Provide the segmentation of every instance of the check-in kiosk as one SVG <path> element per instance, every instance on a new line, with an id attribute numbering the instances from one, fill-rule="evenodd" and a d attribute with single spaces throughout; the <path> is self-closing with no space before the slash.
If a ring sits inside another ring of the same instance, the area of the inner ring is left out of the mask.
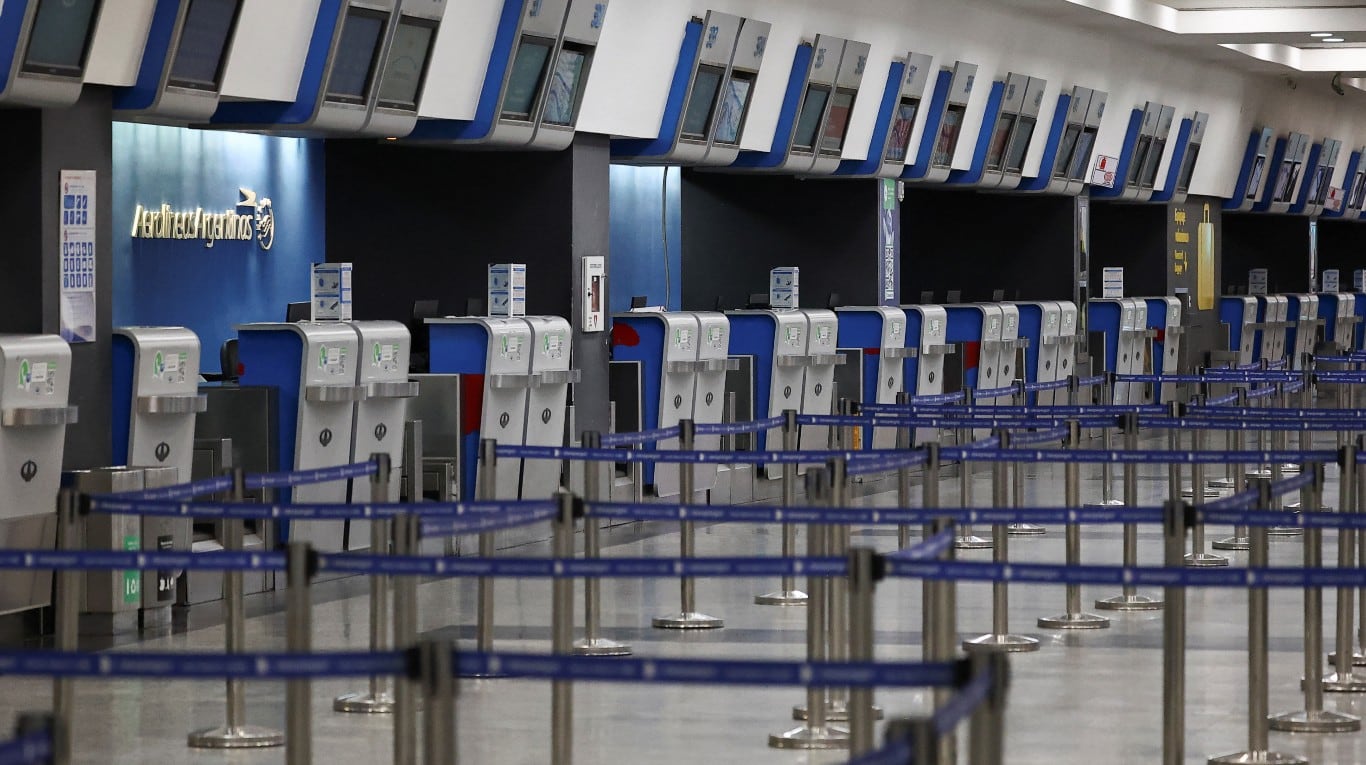
<path id="1" fill-rule="evenodd" d="M 786 409 L 803 413 L 803 393 L 808 363 L 808 320 L 805 313 L 797 310 L 747 310 L 727 312 L 731 327 L 731 355 L 753 356 L 754 382 L 754 418 L 764 419 L 781 415 Z M 781 449 L 781 430 L 776 428 L 756 433 L 756 451 Z M 781 466 L 767 465 L 765 473 L 769 479 L 781 478 Z"/>
<path id="2" fill-rule="evenodd" d="M 466 409 L 462 431 L 461 498 L 477 498 L 477 473 L 480 441 L 489 438 L 501 444 L 521 445 L 525 437 L 528 395 L 532 380 L 532 326 L 523 318 L 481 317 L 428 318 L 430 371 L 434 374 L 460 374 Z M 493 494 L 496 499 L 518 499 L 520 490 L 521 460 L 499 457 Z"/>
<path id="3" fill-rule="evenodd" d="M 1338 217 L 1354 220 L 1360 219 L 1363 206 L 1366 206 L 1366 159 L 1366 146 L 1352 151 L 1349 156 L 1345 174 L 1343 191 L 1344 197 L 1342 206 L 1337 210 L 1325 209 L 1322 217 Z"/>
<path id="4" fill-rule="evenodd" d="M 1270 295 L 1258 297 L 1258 324 L 1260 333 L 1258 359 L 1275 362 L 1285 357 L 1285 335 L 1289 301 L 1285 296 Z"/>
<path id="5" fill-rule="evenodd" d="M 1321 143 L 1311 145 L 1305 167 L 1314 169 L 1311 175 L 1306 173 L 1307 182 L 1302 185 L 1297 196 L 1289 209 L 1289 213 L 1317 217 L 1322 214 L 1331 189 L 1343 142 L 1330 138 L 1325 138 Z"/>
<path id="6" fill-rule="evenodd" d="M 158 121 L 201 122 L 210 118 L 218 106 L 227 56 L 246 0 L 156 0 L 135 83 L 114 90 L 114 110 L 121 121 L 148 118 Z"/>
<path id="7" fill-rule="evenodd" d="M 356 381 L 363 394 L 356 406 L 351 462 L 361 462 L 381 453 L 388 455 L 392 473 L 387 501 L 399 502 L 405 455 L 403 437 L 410 401 L 418 395 L 420 384 L 409 379 L 411 343 L 410 332 L 404 324 L 392 321 L 356 321 L 350 323 L 358 338 L 358 354 L 355 366 Z M 369 524 L 357 523 L 350 526 L 348 548 L 359 549 L 368 546 Z M 353 502 L 369 502 L 371 497 L 368 478 L 352 479 L 351 498 Z"/>
<path id="8" fill-rule="evenodd" d="M 563 318 L 551 316 L 530 316 L 525 318 L 531 329 L 531 374 L 523 443 L 532 446 L 562 447 L 566 444 L 566 422 L 569 399 L 569 385 L 579 379 L 571 366 L 572 332 L 569 322 Z M 562 462 L 558 460 L 538 460 L 524 460 L 521 482 L 521 498 L 531 500 L 551 499 L 562 484 Z"/>
<path id="9" fill-rule="evenodd" d="M 802 309 L 808 320 L 808 339 L 805 363 L 807 367 L 804 379 L 801 413 L 811 415 L 826 415 L 834 413 L 836 400 L 835 367 L 844 363 L 839 351 L 839 321 L 834 311 L 823 309 Z M 799 438 L 799 447 L 805 450 L 823 450 L 830 447 L 830 428 L 815 426 L 802 426 Z"/>
<path id="10" fill-rule="evenodd" d="M 137 570 L 92 570 L 86 572 L 80 607 L 81 632 L 107 635 L 136 629 L 138 612 L 143 602 L 143 575 Z M 146 549 L 140 520 L 136 515 L 95 513 L 85 520 L 83 547 L 89 550 L 128 552 Z M 85 494 L 103 494 L 143 491 L 145 474 L 141 468 L 110 467 L 101 469 L 72 471 L 61 476 L 63 485 Z"/>
<path id="11" fill-rule="evenodd" d="M 919 149 L 912 163 L 907 166 L 901 177 L 909 181 L 944 182 L 949 179 L 959 142 L 978 68 L 976 64 L 958 61 L 951 67 L 942 67 L 936 78 Z"/>
<path id="12" fill-rule="evenodd" d="M 353 327 L 343 323 L 300 322 L 250 324 L 238 326 L 238 352 L 242 370 L 240 385 L 271 387 L 278 389 L 277 470 L 303 470 L 348 464 L 351 459 L 356 403 L 364 397 L 364 389 L 357 385 L 358 337 Z M 283 539 L 309 542 L 323 551 L 344 550 L 345 523 L 336 521 L 299 521 L 281 530 Z M 283 501 L 340 503 L 348 501 L 346 479 L 295 487 Z"/>
<path id="13" fill-rule="evenodd" d="M 1263 190 L 1268 186 L 1267 177 L 1276 173 L 1268 173 L 1268 165 L 1271 161 L 1272 147 L 1275 140 L 1273 129 L 1266 127 L 1252 130 L 1238 179 L 1235 184 L 1234 195 L 1224 203 L 1224 209 L 1236 211 L 1251 211 L 1263 195 Z"/>
<path id="14" fill-rule="evenodd" d="M 1079 307 L 1071 301 L 1059 301 L 1061 312 L 1061 327 L 1059 341 L 1058 359 L 1059 379 L 1065 379 L 1070 376 L 1079 374 L 1077 344 L 1080 339 L 1079 326 Z M 1062 392 L 1053 392 L 1057 404 L 1066 403 L 1066 395 Z"/>
<path id="15" fill-rule="evenodd" d="M 1288 295 L 1287 341 L 1287 349 L 1290 353 L 1290 369 L 1301 370 L 1306 368 L 1305 359 L 1313 354 L 1316 345 L 1320 327 L 1324 323 L 1319 317 L 1319 295 L 1310 293 Z"/>
<path id="16" fill-rule="evenodd" d="M 1258 320 L 1258 298 L 1247 296 L 1227 296 L 1220 298 L 1219 305 L 1220 322 L 1226 326 L 1227 338 L 1226 349 L 1236 355 L 1236 366 L 1246 366 L 1257 361 L 1260 348 L 1257 326 Z"/>
<path id="17" fill-rule="evenodd" d="M 190 481 L 193 456 L 196 415 L 207 408 L 207 398 L 198 392 L 200 363 L 200 344 L 196 335 L 188 329 L 175 327 L 125 327 L 114 329 L 112 346 L 113 376 L 112 417 L 112 452 L 114 464 L 141 467 L 169 466 L 177 469 L 179 481 Z"/>
<path id="18" fill-rule="evenodd" d="M 1354 327 L 1352 352 L 1360 352 L 1366 349 L 1366 293 L 1353 293 L 1354 303 Z"/>
<path id="19" fill-rule="evenodd" d="M 10 0 L 0 4 L 0 53 L 7 54 L 0 86 L 0 102 L 15 106 L 58 107 L 73 105 L 80 97 L 92 42 L 106 4 L 101 0 Z"/>
<path id="20" fill-rule="evenodd" d="M 1088 330 L 1104 336 L 1103 370 L 1122 375 L 1139 374 L 1143 369 L 1143 347 L 1146 343 L 1147 327 L 1147 306 L 1143 300 L 1130 298 L 1101 298 L 1088 301 Z M 1112 393 L 1112 404 L 1138 403 L 1142 396 L 1140 392 L 1142 387 L 1126 382 L 1117 382 Z"/>
<path id="21" fill-rule="evenodd" d="M 0 400 L 0 489 L 6 501 L 0 503 L 0 545 L 12 549 L 53 549 L 56 537 L 55 499 L 60 483 L 67 425 L 76 422 L 76 410 L 67 406 L 72 368 L 70 347 L 57 336 L 0 336 Z M 0 615 L 46 606 L 51 602 L 51 571 L 18 569 L 0 572 Z"/>
<path id="22" fill-rule="evenodd" d="M 1209 119 L 1209 114 L 1197 111 L 1191 117 L 1182 119 L 1178 128 L 1172 155 L 1164 183 L 1153 191 L 1149 201 L 1182 203 L 1186 201 L 1191 182 L 1199 157 Z"/>
<path id="23" fill-rule="evenodd" d="M 1181 337 L 1186 332 L 1182 320 L 1182 303 L 1180 298 L 1174 297 L 1146 298 L 1146 327 L 1153 333 L 1152 354 L 1152 373 L 1159 375 L 1172 375 L 1180 373 L 1181 351 Z M 1176 383 L 1163 383 L 1154 392 L 1157 403 L 1168 403 L 1175 401 L 1179 387 Z"/>
<path id="24" fill-rule="evenodd" d="M 1108 98 L 1107 92 L 1075 85 L 1070 92 L 1063 93 L 1059 98 L 1053 125 L 1041 163 L 1038 177 L 1022 179 L 1018 188 L 1022 191 L 1078 194 L 1085 185 L 1096 138 Z"/>
<path id="25" fill-rule="evenodd" d="M 886 178 L 900 178 L 908 162 L 914 163 L 915 157 L 911 150 L 911 139 L 917 119 L 921 113 L 922 101 L 931 76 L 933 59 L 930 55 L 911 52 L 903 59 L 894 59 L 891 63 L 881 109 L 878 116 L 878 126 L 873 132 L 867 157 L 862 160 L 843 160 L 836 171 L 836 175 L 862 176 L 873 175 Z"/>
<path id="26" fill-rule="evenodd" d="M 907 352 L 904 363 L 903 382 L 906 392 L 912 396 L 939 395 L 945 393 L 945 357 L 956 352 L 956 347 L 947 341 L 948 313 L 942 305 L 908 305 L 903 307 L 907 320 L 906 336 Z M 917 443 L 936 437 L 937 431 L 930 429 L 917 429 L 915 436 Z"/>
<path id="27" fill-rule="evenodd" d="M 861 390 L 851 395 L 841 391 L 842 396 L 857 397 L 862 403 L 895 404 L 899 393 L 904 391 L 905 360 L 914 346 L 908 346 L 906 313 L 898 308 L 881 306 L 877 307 L 850 307 L 837 309 L 839 345 L 843 348 L 852 349 L 857 357 L 861 357 Z M 887 449 L 896 447 L 896 432 L 894 428 L 863 428 L 863 443 L 877 449 Z"/>
<path id="28" fill-rule="evenodd" d="M 1121 159 L 1123 175 L 1123 184 L 1116 184 L 1123 199 L 1133 201 L 1147 201 L 1151 196 L 1156 184 L 1159 168 L 1164 157 L 1175 115 L 1175 107 L 1149 102 L 1140 110 L 1134 110 L 1140 121 L 1138 133 L 1131 149 L 1125 152 Z M 1096 189 L 1092 194 L 1102 194 L 1108 190 Z M 1126 139 L 1125 148 L 1129 149 L 1131 143 Z M 1103 194 L 1110 197 L 1115 194 Z"/>
<path id="29" fill-rule="evenodd" d="M 1028 348 L 1029 340 L 1020 338 L 1020 312 L 1018 306 L 1012 303 L 999 304 L 1002 314 L 1002 334 L 998 354 L 1000 371 L 998 387 L 1010 386 L 1023 378 L 1021 350 Z M 1013 403 L 1013 397 L 1008 396 L 995 399 L 996 405 L 1007 405 Z"/>
<path id="30" fill-rule="evenodd" d="M 692 416 L 697 379 L 698 346 L 701 340 L 697 319 L 692 313 L 641 311 L 614 316 L 612 332 L 612 357 L 614 361 L 635 361 L 641 364 L 642 399 L 641 426 L 646 430 L 671 427 Z M 645 484 L 654 486 L 659 497 L 677 496 L 679 490 L 679 466 L 671 463 L 645 463 L 642 467 Z M 645 449 L 678 449 L 678 438 L 643 445 Z"/>
<path id="31" fill-rule="evenodd" d="M 946 341 L 961 348 L 962 370 L 962 387 L 966 390 L 993 389 L 1004 386 L 1000 373 L 1004 314 L 998 304 L 980 303 L 945 306 L 947 321 Z"/>
<path id="32" fill-rule="evenodd" d="M 986 188 L 1015 188 L 1021 179 L 1023 168 L 1037 125 L 1047 81 L 1041 78 L 1011 73 L 1007 76 L 1001 98 L 1002 108 L 990 137 L 982 175 L 979 185 Z"/>
<path id="33" fill-rule="evenodd" d="M 1349 352 L 1352 348 L 1355 338 L 1355 327 L 1356 321 L 1354 296 L 1349 293 L 1320 293 L 1318 318 L 1323 319 L 1323 340 L 1333 345 L 1340 352 Z"/>
<path id="34" fill-rule="evenodd" d="M 1268 169 L 1268 179 L 1272 178 L 1274 173 L 1274 182 L 1269 183 L 1260 199 L 1251 209 L 1260 212 L 1284 213 L 1289 212 L 1292 204 L 1298 196 L 1301 185 L 1304 181 L 1304 171 L 1312 142 L 1307 134 L 1291 132 L 1285 139 L 1277 139 Z"/>
<path id="35" fill-rule="evenodd" d="M 349 0 L 321 3 L 310 27 L 293 24 L 281 31 L 290 33 L 290 42 L 304 49 L 297 89 L 288 101 L 246 100 L 221 100 L 209 123 L 219 129 L 266 130 L 279 134 L 340 134 L 386 136 L 401 134 L 413 123 L 430 52 L 446 4 L 438 0 L 405 0 L 400 11 L 399 0 Z M 242 34 L 243 45 L 234 45 L 229 57 L 229 76 L 238 57 L 257 47 L 252 34 Z M 245 14 L 238 24 L 269 23 L 272 19 Z M 275 73 L 278 78 L 292 73 Z"/>
<path id="36" fill-rule="evenodd" d="M 1054 382 L 1060 379 L 1059 354 L 1062 310 L 1060 304 L 1054 301 L 1024 302 L 1014 304 L 1019 312 L 1020 320 L 1019 336 L 1025 340 L 1023 378 L 1026 383 L 1037 383 Z M 1054 402 L 1053 391 L 1038 392 L 1026 395 L 1026 404 L 1050 405 Z"/>
<path id="37" fill-rule="evenodd" d="M 471 142 L 503 147 L 522 147 L 557 150 L 570 145 L 609 5 L 608 0 L 504 0 L 475 116 L 470 120 L 423 119 L 409 134 L 412 140 L 439 142 Z"/>
<path id="38" fill-rule="evenodd" d="M 734 159 L 747 111 L 751 93 L 765 46 L 756 44 L 757 38 L 768 38 L 770 24 L 712 10 L 702 19 L 693 19 L 687 24 L 658 136 L 652 139 L 617 139 L 612 142 L 613 161 L 635 164 L 695 165 L 704 163 L 718 143 L 731 151 L 718 153 L 718 160 L 725 154 L 727 164 Z M 742 30 L 746 32 L 744 40 L 750 47 L 741 48 Z"/>
<path id="39" fill-rule="evenodd" d="M 700 312 L 695 314 L 699 327 L 699 340 L 696 367 L 696 385 L 693 400 L 692 418 L 696 424 L 717 424 L 725 421 L 725 406 L 727 373 L 738 369 L 738 362 L 730 359 L 730 322 L 724 314 L 717 312 Z M 694 465 L 694 483 L 697 491 L 711 491 L 717 485 L 718 465 Z M 720 450 L 721 438 L 717 435 L 700 435 L 695 438 L 696 449 L 704 451 Z"/>

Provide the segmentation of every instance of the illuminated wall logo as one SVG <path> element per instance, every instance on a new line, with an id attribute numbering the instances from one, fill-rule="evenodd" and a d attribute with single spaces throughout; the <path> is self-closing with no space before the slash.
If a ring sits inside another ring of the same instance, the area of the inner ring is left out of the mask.
<path id="1" fill-rule="evenodd" d="M 134 239 L 187 240 L 203 241 L 205 247 L 210 248 L 218 241 L 255 241 L 262 251 L 269 251 L 273 245 L 275 233 L 275 218 L 271 199 L 249 189 L 239 188 L 239 200 L 234 208 L 220 212 L 206 211 L 202 208 L 192 210 L 177 210 L 164 203 L 156 210 L 137 204 L 132 224 L 131 235 Z"/>

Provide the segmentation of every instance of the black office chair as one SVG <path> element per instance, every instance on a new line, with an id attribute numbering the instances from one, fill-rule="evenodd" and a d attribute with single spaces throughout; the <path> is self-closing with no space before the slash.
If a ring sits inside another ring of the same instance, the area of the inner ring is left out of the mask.
<path id="1" fill-rule="evenodd" d="M 239 381 L 241 368 L 238 350 L 238 342 L 236 338 L 225 340 L 220 349 L 220 367 L 222 371 L 218 374 L 206 373 L 202 375 L 207 382 L 235 383 Z"/>

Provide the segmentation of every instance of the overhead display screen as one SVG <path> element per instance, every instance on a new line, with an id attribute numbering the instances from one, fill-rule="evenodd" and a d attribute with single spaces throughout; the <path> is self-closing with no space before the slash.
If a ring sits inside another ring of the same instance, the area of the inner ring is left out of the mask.
<path id="1" fill-rule="evenodd" d="M 512 119 L 529 119 L 539 93 L 550 51 L 554 43 L 550 39 L 527 36 L 523 38 L 512 64 L 503 103 L 502 117 Z"/>
<path id="2" fill-rule="evenodd" d="M 1246 195 L 1246 199 L 1255 199 L 1259 190 L 1261 185 L 1267 158 L 1263 155 L 1258 155 L 1255 159 L 1249 178 L 1249 182 Z"/>
<path id="3" fill-rule="evenodd" d="M 379 104 L 386 107 L 415 110 L 423 81 L 435 32 L 435 22 L 405 17 L 400 20 L 391 43 L 380 85 Z"/>
<path id="4" fill-rule="evenodd" d="M 1282 164 L 1276 178 L 1272 199 L 1273 202 L 1281 202 L 1288 201 L 1289 192 L 1293 185 L 1293 167 L 1291 161 L 1287 160 L 1282 162 Z"/>
<path id="5" fill-rule="evenodd" d="M 822 152 L 838 154 L 842 149 L 855 98 L 855 91 L 843 89 L 837 89 L 834 94 L 823 134 L 820 148 Z"/>
<path id="6" fill-rule="evenodd" d="M 1155 188 L 1156 179 L 1162 158 L 1165 152 L 1166 140 L 1156 140 L 1153 144 L 1146 159 L 1140 178 L 1140 184 L 1145 188 Z"/>
<path id="7" fill-rule="evenodd" d="M 1363 203 L 1363 199 L 1366 198 L 1366 172 L 1358 172 L 1355 177 L 1352 188 L 1348 206 L 1349 208 L 1361 210 Z"/>
<path id="8" fill-rule="evenodd" d="M 351 8 L 347 12 L 343 25 L 341 37 L 336 50 L 326 91 L 327 100 L 345 103 L 366 104 L 372 82 L 387 18 L 386 14 L 359 8 Z"/>
<path id="9" fill-rule="evenodd" d="M 1031 117 L 1021 116 L 1011 138 L 1004 164 L 1005 172 L 1013 174 L 1021 173 L 1025 159 L 1036 125 L 1036 120 Z"/>
<path id="10" fill-rule="evenodd" d="M 1130 162 L 1126 184 L 1132 186 L 1138 185 L 1149 156 L 1152 140 L 1152 136 L 1140 136 L 1133 155 Z"/>
<path id="11" fill-rule="evenodd" d="M 1069 178 L 1075 181 L 1084 179 L 1086 171 L 1089 167 L 1096 134 L 1096 128 L 1085 128 L 1077 140 L 1072 163 L 1072 170 Z"/>
<path id="12" fill-rule="evenodd" d="M 931 164 L 940 167 L 947 167 L 951 165 L 956 148 L 966 108 L 964 105 L 949 104 L 944 114 L 932 159 Z"/>
<path id="13" fill-rule="evenodd" d="M 1056 158 L 1053 176 L 1057 178 L 1066 178 L 1081 130 L 1080 125 L 1069 123 L 1061 140 Z"/>
<path id="14" fill-rule="evenodd" d="M 809 85 L 807 92 L 802 104 L 793 141 L 793 148 L 803 149 L 809 151 L 814 148 L 816 137 L 825 108 L 830 95 L 829 89 L 823 86 Z"/>
<path id="15" fill-rule="evenodd" d="M 724 73 L 722 68 L 702 64 L 698 69 L 684 114 L 681 132 L 682 136 L 696 140 L 705 140 Z"/>
<path id="16" fill-rule="evenodd" d="M 999 172 L 1003 166 L 1010 135 L 1016 120 L 1016 115 L 1006 114 L 1000 117 L 993 132 L 987 155 L 986 165 L 988 170 Z"/>
<path id="17" fill-rule="evenodd" d="M 742 76 L 737 72 L 727 84 L 719 105 L 714 139 L 716 143 L 732 145 L 738 143 L 752 84 L 751 75 Z"/>
<path id="18" fill-rule="evenodd" d="M 919 104 L 918 100 L 910 99 L 902 99 L 898 106 L 897 111 L 890 129 L 888 141 L 884 153 L 884 159 L 889 162 L 905 162 L 908 152 Z"/>
<path id="19" fill-rule="evenodd" d="M 30 35 L 23 65 L 24 71 L 67 76 L 81 76 L 93 29 L 97 0 L 40 0 Z"/>
<path id="20" fill-rule="evenodd" d="M 169 84 L 179 87 L 218 91 L 224 61 L 237 19 L 238 0 L 192 0 L 185 18 L 169 76 Z"/>
<path id="21" fill-rule="evenodd" d="M 1199 156 L 1200 144 L 1191 144 L 1188 148 L 1183 158 L 1177 181 L 1177 190 L 1183 192 L 1189 189 L 1190 184 L 1194 169 Z"/>
<path id="22" fill-rule="evenodd" d="M 561 49 L 550 79 L 542 122 L 547 124 L 566 126 L 573 124 L 575 108 L 587 57 L 585 52 L 566 47 Z"/>

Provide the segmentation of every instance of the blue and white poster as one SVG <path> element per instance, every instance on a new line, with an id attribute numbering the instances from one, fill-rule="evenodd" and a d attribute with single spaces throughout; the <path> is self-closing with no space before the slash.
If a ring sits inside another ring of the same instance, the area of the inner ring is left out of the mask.
<path id="1" fill-rule="evenodd" d="M 60 303 L 60 336 L 69 343 L 94 342 L 96 330 L 96 255 L 95 251 L 96 211 L 96 170 L 62 170 L 60 176 L 61 204 L 60 231 L 61 272 Z"/>

